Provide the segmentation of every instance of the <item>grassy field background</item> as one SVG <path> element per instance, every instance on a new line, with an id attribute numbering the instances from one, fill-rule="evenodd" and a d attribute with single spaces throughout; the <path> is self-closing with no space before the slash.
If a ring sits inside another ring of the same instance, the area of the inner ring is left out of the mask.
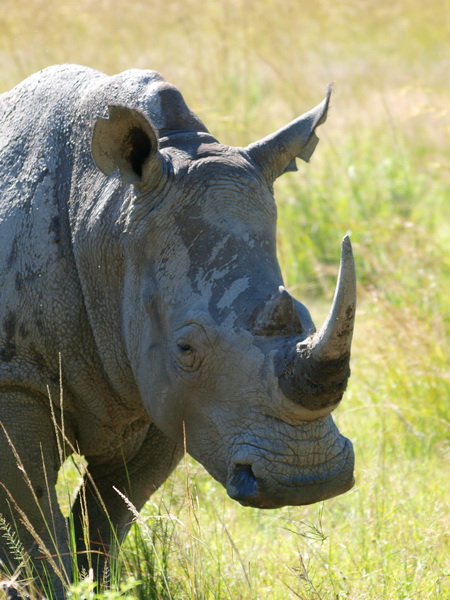
<path id="1" fill-rule="evenodd" d="M 0 91 L 5 91 L 33 72 L 56 62 L 82 63 L 112 74 L 131 67 L 156 69 L 177 86 L 214 135 L 224 143 L 245 145 L 273 131 L 320 101 L 330 80 L 336 84 L 329 119 L 320 130 L 321 142 L 311 163 L 280 179 L 276 185 L 279 214 L 279 255 L 288 289 L 309 306 L 317 324 L 321 325 L 333 293 L 342 236 L 350 231 L 357 261 L 359 301 L 350 386 L 335 417 L 341 431 L 355 442 L 357 484 L 350 493 L 319 505 L 265 512 L 244 508 L 228 499 L 225 492 L 189 457 L 146 507 L 121 556 L 111 590 L 101 598 L 246 599 L 450 599 L 450 384 L 449 351 L 450 291 L 450 0 L 344 0 L 337 2 L 286 0 L 126 0 L 2 0 L 0 19 Z M 95 598 L 87 580 L 71 591 L 72 599 Z M 133 576 L 143 583 L 133 588 Z"/>

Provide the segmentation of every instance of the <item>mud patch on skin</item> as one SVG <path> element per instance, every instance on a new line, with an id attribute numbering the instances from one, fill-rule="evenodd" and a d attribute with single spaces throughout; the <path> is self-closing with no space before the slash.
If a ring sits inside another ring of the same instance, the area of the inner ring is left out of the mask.
<path id="1" fill-rule="evenodd" d="M 28 330 L 24 324 L 21 324 L 18 329 L 18 333 L 19 335 L 22 339 L 26 339 L 30 335 L 30 331 Z"/>
<path id="2" fill-rule="evenodd" d="M 55 215 L 51 220 L 50 224 L 48 228 L 48 232 L 49 234 L 53 233 L 54 237 L 53 241 L 54 243 L 58 243 L 60 242 L 61 234 L 61 228 L 60 219 L 58 215 Z"/>
<path id="3" fill-rule="evenodd" d="M 43 355 L 37 350 L 34 344 L 35 343 L 30 343 L 28 347 L 28 354 L 35 365 L 39 368 L 43 368 L 45 363 Z"/>
<path id="4" fill-rule="evenodd" d="M 16 347 L 14 343 L 5 343 L 4 347 L 0 349 L 0 361 L 6 362 L 10 362 L 17 354 Z"/>
<path id="5" fill-rule="evenodd" d="M 8 342 L 15 334 L 16 328 L 16 316 L 13 311 L 9 311 L 3 321 L 3 330 L 5 335 Z"/>
<path id="6" fill-rule="evenodd" d="M 19 272 L 16 273 L 15 282 L 15 287 L 16 291 L 20 292 L 22 290 L 23 284 L 23 277 L 21 273 Z"/>
<path id="7" fill-rule="evenodd" d="M 3 321 L 2 327 L 4 336 L 4 344 L 2 348 L 0 348 L 0 360 L 5 362 L 9 362 L 17 355 L 16 346 L 14 339 L 16 331 L 16 315 L 13 311 L 9 311 Z"/>
<path id="8" fill-rule="evenodd" d="M 201 210 L 198 208 L 191 211 L 187 217 L 182 211 L 176 220 L 181 239 L 187 250 L 189 259 L 187 274 L 193 290 L 204 297 L 208 294 L 208 311 L 216 321 L 223 322 L 230 316 L 239 315 L 239 320 L 246 324 L 254 307 L 266 294 L 263 287 L 268 284 L 270 289 L 277 289 L 282 277 L 275 271 L 275 279 L 270 286 L 270 280 L 273 274 L 267 267 L 274 255 L 274 246 L 270 240 L 251 238 L 244 239 L 230 232 L 224 233 L 221 228 L 210 223 L 202 217 Z"/>
<path id="9" fill-rule="evenodd" d="M 19 242 L 17 235 L 14 239 L 13 244 L 12 242 L 11 250 L 7 258 L 6 265 L 7 269 L 11 269 L 15 263 L 17 259 L 18 253 L 18 247 L 20 242 Z"/>

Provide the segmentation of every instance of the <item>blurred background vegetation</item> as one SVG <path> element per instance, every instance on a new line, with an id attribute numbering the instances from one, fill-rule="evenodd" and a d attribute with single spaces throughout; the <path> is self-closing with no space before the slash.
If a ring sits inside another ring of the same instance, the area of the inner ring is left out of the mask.
<path id="1" fill-rule="evenodd" d="M 258 0 L 2 0 L 0 18 L 0 91 L 5 91 L 33 72 L 54 63 L 71 62 L 84 64 L 112 74 L 129 68 L 154 68 L 176 85 L 213 134 L 226 144 L 245 145 L 275 130 L 320 101 L 329 82 L 335 85 L 328 121 L 319 131 L 321 141 L 310 164 L 282 177 L 275 186 L 279 213 L 279 255 L 288 289 L 309 306 L 318 326 L 322 323 L 333 292 L 338 263 L 340 238 L 349 231 L 357 258 L 359 305 L 349 389 L 335 416 L 341 431 L 355 442 L 357 486 L 350 493 L 317 506 L 262 512 L 238 506 L 189 458 L 148 505 L 123 554 L 122 581 L 134 573 L 144 584 L 128 593 L 143 598 L 258 598 L 441 599 L 450 598 L 450 452 L 449 429 L 450 397 L 449 339 L 450 303 L 450 0 L 385 0 Z"/>

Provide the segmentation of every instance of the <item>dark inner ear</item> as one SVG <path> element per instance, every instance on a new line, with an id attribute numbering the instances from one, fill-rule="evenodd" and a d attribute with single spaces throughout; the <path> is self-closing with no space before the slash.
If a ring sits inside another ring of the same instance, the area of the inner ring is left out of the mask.
<path id="1" fill-rule="evenodd" d="M 132 127 L 129 131 L 124 143 L 123 154 L 125 158 L 129 161 L 132 166 L 134 172 L 140 177 L 142 176 L 142 168 L 145 161 L 150 154 L 152 148 L 150 139 L 142 129 L 138 127 Z"/>

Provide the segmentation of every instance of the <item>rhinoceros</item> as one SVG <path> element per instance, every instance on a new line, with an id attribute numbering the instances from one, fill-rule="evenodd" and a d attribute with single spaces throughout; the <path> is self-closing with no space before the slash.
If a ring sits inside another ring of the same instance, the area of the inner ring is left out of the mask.
<path id="1" fill-rule="evenodd" d="M 331 417 L 347 385 L 356 300 L 354 263 L 349 237 L 344 238 L 335 296 L 326 323 L 317 332 L 308 309 L 285 290 L 276 252 L 276 209 L 272 184 L 283 172 L 296 170 L 296 157 L 308 161 L 317 144 L 316 128 L 325 121 L 331 91 L 319 105 L 276 132 L 244 148 L 221 145 L 186 104 L 180 92 L 157 72 L 133 69 L 111 76 L 81 66 L 61 65 L 38 72 L 0 97 L 0 166 L 1 172 L 0 255 L 0 511 L 6 521 L 14 522 L 24 549 L 34 556 L 58 553 L 70 579 L 67 532 L 54 489 L 61 462 L 75 449 L 87 458 L 86 509 L 89 517 L 91 549 L 108 552 L 112 528 L 121 541 L 133 520 L 120 492 L 139 510 L 170 474 L 186 450 L 242 505 L 263 508 L 310 504 L 341 494 L 353 486 L 354 457 L 351 442 L 340 434 Z M 82 528 L 83 500 L 78 498 L 72 507 L 80 557 L 86 549 Z M 7 564 L 15 564 L 8 545 L 2 538 L 1 559 Z"/>

